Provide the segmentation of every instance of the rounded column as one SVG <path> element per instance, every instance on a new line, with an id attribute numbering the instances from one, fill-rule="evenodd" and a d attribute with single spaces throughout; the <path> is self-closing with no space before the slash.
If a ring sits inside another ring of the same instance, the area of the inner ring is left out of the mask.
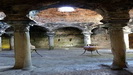
<path id="1" fill-rule="evenodd" d="M 14 35 L 14 44 L 15 58 L 15 63 L 14 68 L 17 69 L 31 69 L 32 67 L 31 53 L 30 44 L 29 28 L 29 26 L 27 25 L 14 25 L 14 30 L 15 28 Z"/>
<path id="2" fill-rule="evenodd" d="M 9 40 L 10 50 L 14 50 L 14 37 L 13 33 L 15 32 L 10 31 L 5 33 L 9 35 Z"/>
<path id="3" fill-rule="evenodd" d="M 129 35 L 131 32 L 131 28 L 130 28 L 126 26 L 126 27 L 123 28 L 124 34 L 124 39 L 126 47 L 126 49 L 129 49 Z"/>
<path id="4" fill-rule="evenodd" d="M 14 36 L 12 35 L 10 35 L 9 43 L 10 45 L 10 50 L 14 50 Z"/>
<path id="5" fill-rule="evenodd" d="M 47 32 L 49 45 L 49 50 L 53 50 L 54 48 L 54 40 L 55 32 L 50 31 L 52 32 Z"/>
<path id="6" fill-rule="evenodd" d="M 111 46 L 112 50 L 111 48 L 114 57 L 113 58 L 113 62 L 111 68 L 114 69 L 122 69 L 127 67 L 126 60 L 126 52 L 125 54 L 126 50 L 124 39 L 123 30 L 123 29 L 121 25 L 110 25 L 109 29 L 109 33 L 111 42 Z"/>
<path id="7" fill-rule="evenodd" d="M 87 31 L 84 31 L 82 32 L 84 36 L 84 45 L 86 46 L 90 44 L 91 44 L 91 33 Z"/>

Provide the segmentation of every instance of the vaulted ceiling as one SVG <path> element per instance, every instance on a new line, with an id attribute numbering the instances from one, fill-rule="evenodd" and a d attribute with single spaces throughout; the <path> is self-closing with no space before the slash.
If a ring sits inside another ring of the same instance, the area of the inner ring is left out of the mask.
<path id="1" fill-rule="evenodd" d="M 91 22 L 96 24 L 100 24 L 100 20 L 104 19 L 103 18 L 101 15 L 94 11 L 88 10 L 87 9 L 75 8 L 75 11 L 71 12 L 62 12 L 58 11 L 58 8 L 48 8 L 50 9 L 40 11 L 37 15 L 37 17 L 35 17 L 35 20 L 42 23 L 56 23 L 69 22 L 82 23 L 86 23 Z"/>

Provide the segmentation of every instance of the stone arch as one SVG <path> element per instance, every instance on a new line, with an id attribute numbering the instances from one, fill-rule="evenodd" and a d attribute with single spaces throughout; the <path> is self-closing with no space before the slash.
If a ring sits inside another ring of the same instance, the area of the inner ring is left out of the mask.
<path id="1" fill-rule="evenodd" d="M 102 27 L 97 27 L 95 28 L 94 28 L 91 30 L 92 34 L 99 34 L 97 33 L 98 31 L 96 30 L 102 31 L 98 33 L 108 33 L 108 28 Z"/>
<path id="2" fill-rule="evenodd" d="M 55 31 L 59 29 L 65 28 L 69 28 L 67 27 L 72 28 L 76 28 L 82 31 L 84 31 L 84 28 L 82 28 L 78 26 L 69 26 L 61 27 L 60 25 L 60 27 L 53 29 Z"/>
<path id="3" fill-rule="evenodd" d="M 49 28 L 43 26 L 37 25 L 33 25 L 40 28 L 45 31 L 50 31 Z M 31 25 L 31 27 L 32 27 L 32 26 Z"/>

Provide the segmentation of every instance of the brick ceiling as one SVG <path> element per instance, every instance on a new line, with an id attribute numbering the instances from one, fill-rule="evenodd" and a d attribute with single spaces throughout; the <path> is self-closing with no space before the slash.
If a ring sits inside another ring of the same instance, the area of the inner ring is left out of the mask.
<path id="1" fill-rule="evenodd" d="M 98 24 L 101 22 L 99 21 L 103 19 L 103 17 L 101 15 L 94 11 L 88 10 L 86 9 L 76 8 L 75 11 L 71 12 L 62 12 L 58 11 L 58 8 L 48 8 L 50 9 L 43 10 L 37 14 L 37 17 L 35 17 L 35 20 L 42 23 L 53 23 L 51 22 L 55 23 L 56 21 L 56 23 L 65 22 L 80 22 L 85 23 L 92 22 L 96 24 Z"/>

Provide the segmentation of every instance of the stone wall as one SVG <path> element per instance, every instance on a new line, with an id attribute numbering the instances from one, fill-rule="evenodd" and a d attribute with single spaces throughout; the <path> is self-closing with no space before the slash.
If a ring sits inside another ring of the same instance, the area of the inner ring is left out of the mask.
<path id="1" fill-rule="evenodd" d="M 57 48 L 64 48 L 68 47 L 66 48 L 71 47 L 79 47 L 83 46 L 84 42 L 83 41 L 84 39 L 82 38 L 84 38 L 82 34 L 81 33 L 83 32 L 78 29 L 74 28 L 61 28 L 63 29 L 59 29 L 55 31 L 54 44 L 56 49 Z M 35 31 L 30 33 L 31 37 L 31 43 L 37 47 L 38 48 L 48 48 L 48 37 L 46 33 L 46 31 L 41 32 L 39 31 Z"/>
<path id="2" fill-rule="evenodd" d="M 92 35 L 91 39 L 93 44 L 95 44 L 100 48 L 111 48 L 109 35 L 107 34 L 98 34 L 96 35 Z"/>
<path id="3" fill-rule="evenodd" d="M 5 50 L 10 49 L 10 45 L 9 42 L 10 44 L 9 37 L 9 36 L 5 34 L 3 34 L 1 38 L 2 40 L 2 49 Z"/>
<path id="4" fill-rule="evenodd" d="M 108 32 L 106 28 L 97 28 L 91 31 L 93 31 L 92 37 L 91 35 L 92 44 L 96 44 L 99 48 L 111 48 L 110 39 Z"/>
<path id="5" fill-rule="evenodd" d="M 133 48 L 133 33 L 132 33 L 130 34 L 129 35 L 129 48 Z"/>
<path id="6" fill-rule="evenodd" d="M 31 44 L 35 45 L 37 49 L 38 48 L 48 48 L 48 39 L 46 35 L 40 36 L 42 34 L 38 33 L 34 33 L 34 34 L 38 34 L 38 37 L 35 36 L 31 37 Z"/>
<path id="7" fill-rule="evenodd" d="M 55 47 L 59 48 L 72 47 L 80 47 L 84 45 L 83 39 L 84 41 L 83 37 L 84 38 L 82 33 L 83 32 L 78 29 L 74 28 L 63 28 L 61 29 L 56 30 L 55 41 Z"/>
<path id="8" fill-rule="evenodd" d="M 59 29 L 55 31 L 54 44 L 56 49 L 57 48 L 64 48 L 79 47 L 83 47 L 84 45 L 84 37 L 82 33 L 83 32 L 78 29 L 74 28 L 61 28 L 63 29 Z M 95 32 L 92 36 L 91 34 L 91 38 L 92 44 L 96 44 L 99 48 L 110 48 L 110 41 L 108 33 L 107 35 L 103 30 L 99 30 L 101 31 L 98 31 L 98 34 L 95 30 Z M 31 35 L 31 43 L 34 45 L 38 48 L 48 48 L 48 38 L 46 32 L 32 32 Z"/>
<path id="9" fill-rule="evenodd" d="M 3 36 L 2 39 L 2 49 L 9 49 L 10 48 L 9 41 L 9 37 L 7 37 Z"/>

